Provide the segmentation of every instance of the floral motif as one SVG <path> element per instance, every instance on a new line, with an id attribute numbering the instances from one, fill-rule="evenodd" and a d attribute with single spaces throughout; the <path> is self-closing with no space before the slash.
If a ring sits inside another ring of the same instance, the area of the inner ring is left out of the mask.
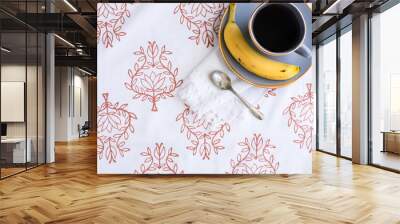
<path id="1" fill-rule="evenodd" d="M 122 31 L 122 27 L 125 23 L 127 18 L 131 17 L 131 13 L 128 8 L 129 3 L 98 3 L 97 14 L 97 42 L 101 41 L 102 44 L 107 48 L 112 48 L 114 40 L 120 41 L 122 36 L 124 36 L 128 33 Z"/>
<path id="2" fill-rule="evenodd" d="M 312 148 L 313 124 L 314 120 L 314 94 L 312 91 L 312 86 L 311 82 L 306 84 L 307 90 L 304 95 L 299 95 L 296 97 L 291 97 L 291 101 L 288 107 L 286 107 L 282 114 L 288 116 L 288 121 L 287 123 L 288 127 L 293 127 L 294 134 L 298 137 L 293 142 L 300 145 L 300 149 L 304 147 L 311 152 Z"/>
<path id="3" fill-rule="evenodd" d="M 144 162 L 140 165 L 140 169 L 133 172 L 136 174 L 146 174 L 150 173 L 155 174 L 155 173 L 160 174 L 183 174 L 184 172 L 183 170 L 179 171 L 178 164 L 173 160 L 180 156 L 173 151 L 172 147 L 167 150 L 163 143 L 157 143 L 154 149 L 147 147 L 146 151 L 139 154 L 145 158 Z"/>
<path id="4" fill-rule="evenodd" d="M 187 29 L 193 33 L 188 39 L 195 41 L 196 45 L 200 45 L 200 40 L 207 48 L 214 46 L 215 41 L 219 28 L 224 11 L 226 9 L 226 5 L 223 3 L 180 3 L 175 7 L 174 14 L 180 15 L 180 19 L 179 22 L 186 25 Z"/>
<path id="5" fill-rule="evenodd" d="M 173 92 L 182 84 L 183 80 L 177 80 L 178 72 L 178 68 L 173 69 L 171 60 L 169 58 L 172 53 L 173 52 L 166 50 L 165 44 L 160 48 L 155 41 L 149 41 L 146 51 L 141 45 L 139 50 L 133 53 L 138 57 L 132 69 L 128 69 L 129 81 L 125 83 L 125 87 L 129 90 L 133 92 L 133 99 L 139 99 L 142 101 L 147 101 L 151 103 L 152 107 L 151 111 L 158 111 L 156 103 L 161 99 L 165 99 L 168 97 L 174 97 Z"/>
<path id="6" fill-rule="evenodd" d="M 276 92 L 274 92 L 278 89 L 276 88 L 265 88 L 264 95 L 264 97 L 268 97 L 267 98 L 271 96 L 277 96 Z"/>
<path id="7" fill-rule="evenodd" d="M 261 134 L 254 134 L 250 141 L 247 137 L 242 141 L 237 144 L 242 147 L 240 153 L 236 156 L 236 160 L 232 159 L 230 163 L 232 169 L 230 173 L 235 174 L 276 174 L 279 167 L 279 162 L 275 161 L 275 158 L 271 151 L 277 147 L 271 144 L 270 139 L 264 140 Z"/>
<path id="8" fill-rule="evenodd" d="M 107 93 L 103 93 L 103 97 L 104 101 L 97 109 L 98 119 L 97 123 L 98 123 L 97 149 L 97 153 L 100 160 L 102 160 L 104 155 L 108 163 L 117 162 L 117 158 L 118 154 L 122 157 L 124 157 L 124 154 L 130 150 L 129 148 L 125 147 L 126 141 L 131 133 L 134 133 L 133 121 L 137 119 L 135 114 L 127 110 L 127 104 L 119 104 L 118 102 L 114 104 L 108 100 L 109 94 Z"/>
<path id="9" fill-rule="evenodd" d="M 221 143 L 221 139 L 225 136 L 225 132 L 230 132 L 230 125 L 227 123 L 223 123 L 216 126 L 215 130 L 210 130 L 210 122 L 206 121 L 204 117 L 200 117 L 197 113 L 193 111 L 186 105 L 185 106 L 184 111 L 176 116 L 176 121 L 181 122 L 181 128 L 180 132 L 182 133 L 186 132 L 186 137 L 191 143 L 191 145 L 186 147 L 187 150 L 192 151 L 194 156 L 199 154 L 203 160 L 210 159 L 211 155 L 214 152 L 217 156 L 219 152 L 225 148 Z"/>

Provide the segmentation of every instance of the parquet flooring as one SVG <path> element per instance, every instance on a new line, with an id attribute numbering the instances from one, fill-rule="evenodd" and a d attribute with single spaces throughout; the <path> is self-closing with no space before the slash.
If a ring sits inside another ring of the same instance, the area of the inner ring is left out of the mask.
<path id="1" fill-rule="evenodd" d="M 371 223 L 375 224 L 400 223 L 400 175 L 368 166 L 352 165 L 350 161 L 340 159 L 318 152 L 314 153 L 313 175 L 265 176 L 136 176 L 126 175 L 100 176 L 96 174 L 96 155 L 95 138 L 91 137 L 67 144 L 57 144 L 56 163 L 40 167 L 4 180 L 0 181 L 0 223 L 146 223 L 308 223 Z"/>
<path id="2" fill-rule="evenodd" d="M 17 173 L 21 172 L 25 170 L 25 167 L 21 168 L 1 168 L 1 173 L 2 177 L 6 177 Z"/>

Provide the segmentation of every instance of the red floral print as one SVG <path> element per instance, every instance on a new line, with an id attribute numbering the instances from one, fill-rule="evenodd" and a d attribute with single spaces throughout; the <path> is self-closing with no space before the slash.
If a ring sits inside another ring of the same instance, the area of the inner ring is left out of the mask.
<path id="1" fill-rule="evenodd" d="M 131 133 L 134 133 L 133 121 L 137 119 L 135 114 L 127 110 L 127 104 L 119 104 L 118 102 L 114 104 L 108 100 L 109 94 L 107 93 L 103 93 L 103 97 L 104 101 L 97 109 L 98 119 L 97 149 L 97 153 L 100 160 L 105 156 L 108 163 L 117 162 L 117 158 L 118 154 L 122 157 L 124 157 L 124 154 L 130 150 L 129 148 L 125 147 L 126 141 Z"/>
<path id="2" fill-rule="evenodd" d="M 158 111 L 156 103 L 162 99 L 166 99 L 168 97 L 174 97 L 173 92 L 182 84 L 183 80 L 177 80 L 178 72 L 178 68 L 173 68 L 171 60 L 169 58 L 173 52 L 166 50 L 165 44 L 160 48 L 155 41 L 149 41 L 146 49 L 141 46 L 138 51 L 134 52 L 137 57 L 136 61 L 134 64 L 133 69 L 128 69 L 129 81 L 125 83 L 125 87 L 133 93 L 133 99 L 139 99 L 142 101 L 147 101 L 151 103 L 152 107 L 151 111 Z"/>
<path id="3" fill-rule="evenodd" d="M 223 3 L 180 3 L 175 7 L 174 14 L 180 15 L 180 19 L 179 22 L 186 25 L 187 29 L 193 33 L 188 39 L 195 41 L 196 45 L 200 45 L 200 41 L 207 47 L 213 47 L 215 42 L 223 14 L 227 6 Z"/>
<path id="4" fill-rule="evenodd" d="M 192 151 L 194 156 L 199 154 L 203 160 L 210 159 L 211 155 L 214 152 L 217 156 L 219 151 L 225 148 L 221 143 L 221 139 L 225 136 L 225 132 L 230 132 L 230 124 L 226 123 L 219 124 L 215 130 L 210 130 L 210 123 L 193 111 L 186 105 L 185 106 L 184 111 L 176 116 L 176 121 L 181 122 L 181 128 L 180 132 L 182 133 L 186 132 L 186 137 L 191 143 L 191 145 L 186 147 L 187 150 Z"/>
<path id="5" fill-rule="evenodd" d="M 237 144 L 242 147 L 240 153 L 236 156 L 236 160 L 231 159 L 230 163 L 232 170 L 228 173 L 237 174 L 276 174 L 279 167 L 279 162 L 275 161 L 275 158 L 271 151 L 277 147 L 270 143 L 270 139 L 264 140 L 261 134 L 254 134 L 250 141 L 247 137 L 242 141 Z"/>
<path id="6" fill-rule="evenodd" d="M 312 86 L 311 82 L 306 84 L 307 90 L 304 95 L 299 95 L 296 97 L 291 97 L 291 103 L 287 106 L 283 112 L 283 116 L 284 115 L 288 116 L 288 121 L 287 123 L 288 127 L 293 127 L 294 134 L 298 137 L 292 142 L 299 144 L 301 148 L 305 147 L 310 153 L 312 150 L 312 144 L 314 117 L 314 94 L 312 91 Z"/>
<path id="7" fill-rule="evenodd" d="M 173 151 L 172 147 L 167 150 L 163 143 L 156 143 L 154 150 L 147 146 L 147 150 L 139 154 L 145 158 L 144 162 L 140 165 L 140 169 L 133 172 L 136 174 L 147 174 L 151 173 L 154 174 L 183 174 L 184 172 L 183 170 L 179 171 L 178 164 L 173 160 L 180 156 Z"/>
<path id="8" fill-rule="evenodd" d="M 128 8 L 128 3 L 98 3 L 97 14 L 97 42 L 101 41 L 102 44 L 107 48 L 112 48 L 114 40 L 120 41 L 122 36 L 124 36 L 128 33 L 122 31 L 122 26 L 131 15 L 131 13 Z"/>
<path id="9" fill-rule="evenodd" d="M 276 91 L 277 88 L 266 88 L 264 92 L 264 97 L 268 97 L 267 98 L 271 96 L 275 96 L 277 95 L 275 91 Z"/>

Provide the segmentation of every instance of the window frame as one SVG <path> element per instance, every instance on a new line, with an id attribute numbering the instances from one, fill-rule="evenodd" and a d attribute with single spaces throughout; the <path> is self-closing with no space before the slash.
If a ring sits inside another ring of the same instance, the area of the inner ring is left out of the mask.
<path id="1" fill-rule="evenodd" d="M 352 23 L 347 24 L 347 25 L 328 37 L 320 41 L 316 45 L 316 86 L 318 87 L 320 81 L 319 66 L 320 68 L 319 58 L 320 58 L 318 49 L 319 49 L 321 44 L 325 44 L 331 41 L 336 41 L 336 62 L 335 60 L 336 66 L 336 149 L 335 153 L 329 152 L 319 147 L 319 137 L 320 133 L 319 126 L 319 105 L 320 101 L 318 88 L 316 88 L 316 150 L 321 152 L 342 158 L 349 160 L 353 158 L 342 155 L 341 144 L 341 118 L 340 114 L 341 110 L 340 106 L 341 104 L 341 99 L 340 95 L 341 91 L 340 87 L 341 81 L 341 66 L 340 59 L 341 61 L 340 48 L 341 36 L 348 32 L 352 32 Z"/>

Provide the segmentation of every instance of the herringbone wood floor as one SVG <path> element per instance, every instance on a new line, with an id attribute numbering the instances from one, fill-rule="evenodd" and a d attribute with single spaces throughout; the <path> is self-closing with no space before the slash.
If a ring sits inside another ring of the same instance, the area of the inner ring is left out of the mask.
<path id="1" fill-rule="evenodd" d="M 400 223 L 400 175 L 381 170 L 373 167 L 353 165 L 348 161 L 320 153 L 314 153 L 314 175 L 266 176 L 187 176 L 183 177 L 165 176 L 133 176 L 129 175 L 103 176 L 96 175 L 96 155 L 95 138 L 91 137 L 80 141 L 57 145 L 57 163 L 40 167 L 7 179 L 0 181 L 0 223 L 158 223 L 328 223 Z"/>

